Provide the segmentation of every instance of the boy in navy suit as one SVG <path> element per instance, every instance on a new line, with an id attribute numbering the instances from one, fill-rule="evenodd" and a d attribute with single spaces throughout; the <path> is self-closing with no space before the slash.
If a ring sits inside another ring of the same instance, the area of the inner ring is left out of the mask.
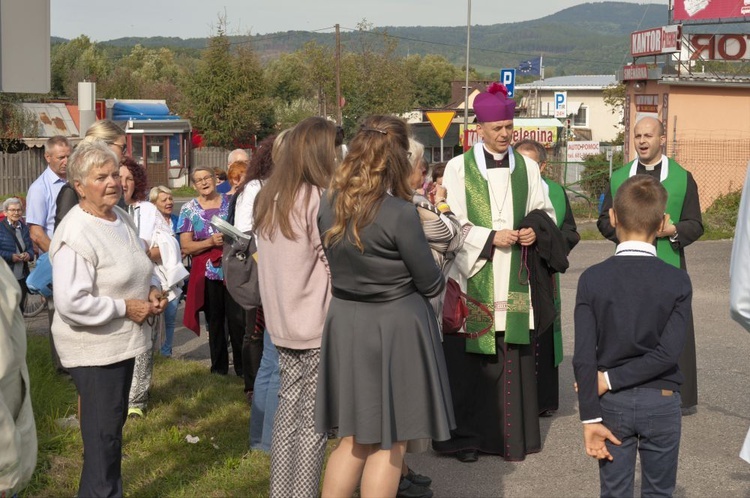
<path id="1" fill-rule="evenodd" d="M 575 348 L 573 362 L 578 389 L 580 417 L 584 425 L 584 443 L 587 454 L 599 460 L 601 496 L 633 496 L 636 453 L 640 454 L 642 473 L 642 496 L 671 496 L 675 488 L 681 428 L 680 387 L 683 379 L 678 363 L 691 310 L 692 288 L 687 273 L 660 260 L 653 245 L 657 232 L 669 221 L 665 211 L 667 192 L 658 180 L 646 175 L 635 175 L 624 182 L 616 194 L 610 220 L 617 232 L 619 243 L 614 256 L 586 270 L 579 279 L 575 311 Z"/>

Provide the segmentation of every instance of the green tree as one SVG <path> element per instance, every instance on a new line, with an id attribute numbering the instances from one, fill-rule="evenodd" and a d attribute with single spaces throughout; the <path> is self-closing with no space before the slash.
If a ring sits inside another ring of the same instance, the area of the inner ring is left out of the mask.
<path id="1" fill-rule="evenodd" d="M 624 106 L 626 90 L 626 87 L 622 82 L 608 87 L 603 90 L 604 103 L 610 110 L 612 114 L 618 114 L 624 118 Z M 618 133 L 612 143 L 614 145 L 622 145 L 624 142 L 624 123 L 622 119 L 615 127 Z"/>
<path id="2" fill-rule="evenodd" d="M 584 158 L 584 168 L 582 177 L 580 182 L 581 186 L 591 199 L 598 199 L 599 195 L 608 189 L 610 180 L 609 175 L 609 161 L 607 160 L 606 153 L 601 153 L 596 155 L 589 155 Z M 615 169 L 623 163 L 623 152 L 614 152 L 613 157 L 613 164 Z"/>
<path id="3" fill-rule="evenodd" d="M 133 99 L 165 99 L 171 109 L 180 98 L 181 94 L 178 86 L 178 82 L 183 70 L 176 61 L 173 53 L 169 48 L 150 49 L 138 44 L 132 48 L 130 52 L 121 58 L 113 71 L 97 83 L 97 92 L 99 96 L 106 98 Z"/>
<path id="4" fill-rule="evenodd" d="M 217 34 L 210 39 L 209 46 L 203 53 L 194 71 L 182 79 L 183 100 L 178 104 L 181 115 L 191 119 L 193 126 L 201 132 L 205 141 L 209 145 L 231 148 L 252 143 L 253 136 L 269 134 L 273 126 L 273 101 L 268 98 L 262 68 L 252 48 L 246 43 L 233 48 L 226 34 L 226 20 L 220 19 Z"/>
<path id="5" fill-rule="evenodd" d="M 363 117 L 374 114 L 399 114 L 410 110 L 413 100 L 412 84 L 405 76 L 405 63 L 396 54 L 397 42 L 381 33 L 372 32 L 372 26 L 363 21 L 358 26 L 356 51 L 347 52 L 342 58 L 342 94 L 347 102 L 343 110 L 344 127 L 350 133 Z"/>
<path id="6" fill-rule="evenodd" d="M 264 73 L 268 86 L 270 96 L 284 104 L 288 105 L 297 100 L 303 98 L 307 98 L 312 96 L 312 89 L 310 85 L 306 84 L 304 72 L 305 61 L 299 50 L 289 54 L 282 54 L 276 59 L 270 62 L 265 68 Z"/>
<path id="7" fill-rule="evenodd" d="M 73 99 L 77 98 L 77 83 L 81 81 L 90 81 L 97 82 L 108 75 L 112 68 L 112 62 L 105 50 L 93 42 L 85 34 L 65 43 L 58 44 L 52 47 L 51 56 L 51 95 L 68 97 Z"/>
<path id="8" fill-rule="evenodd" d="M 423 57 L 418 55 L 408 57 L 403 61 L 406 68 L 406 75 L 412 83 L 413 91 L 413 106 L 421 108 L 439 108 L 449 104 L 451 96 L 451 82 L 461 78 L 462 74 L 460 70 L 452 64 L 443 56 L 430 54 Z"/>
<path id="9" fill-rule="evenodd" d="M 21 99 L 18 94 L 0 92 L 0 150 L 3 152 L 13 152 L 22 148 L 21 138 L 35 136 L 37 123 L 36 119 L 31 112 L 25 110 L 20 104 Z"/>

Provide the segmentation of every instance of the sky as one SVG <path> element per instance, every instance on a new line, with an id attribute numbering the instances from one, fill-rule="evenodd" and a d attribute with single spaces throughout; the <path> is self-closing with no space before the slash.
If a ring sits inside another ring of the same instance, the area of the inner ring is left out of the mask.
<path id="1" fill-rule="evenodd" d="M 376 27 L 393 26 L 457 26 L 466 24 L 468 0 L 264 0 L 117 0 L 51 0 L 51 35 L 71 39 L 83 34 L 95 41 L 105 41 L 129 36 L 140 37 L 161 36 L 187 38 L 204 38 L 214 34 L 219 15 L 226 15 L 229 35 L 262 34 L 294 30 L 331 32 L 335 24 L 339 23 L 342 29 L 356 29 L 356 25 L 364 19 Z M 536 19 L 585 2 L 581 0 L 471 0 L 471 25 L 487 25 Z M 619 0 L 631 3 L 652 3 L 666 6 L 669 0 Z"/>

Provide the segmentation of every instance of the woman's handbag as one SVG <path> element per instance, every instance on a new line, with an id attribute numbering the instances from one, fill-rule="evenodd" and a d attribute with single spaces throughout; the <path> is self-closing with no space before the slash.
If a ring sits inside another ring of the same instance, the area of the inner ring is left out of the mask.
<path id="1" fill-rule="evenodd" d="M 453 278 L 447 278 L 445 296 L 443 305 L 442 326 L 442 334 L 459 336 L 471 339 L 475 339 L 489 332 L 492 328 L 494 322 L 493 315 L 487 306 L 461 291 L 460 285 Z M 460 331 L 464 327 L 469 315 L 469 307 L 467 301 L 489 317 L 489 324 L 485 328 L 478 332 L 469 333 Z"/>
<path id="2" fill-rule="evenodd" d="M 52 298 L 52 270 L 49 258 L 49 253 L 44 253 L 38 257 L 35 266 L 26 280 L 26 284 L 30 292 L 42 295 L 47 298 Z"/>
<path id="3" fill-rule="evenodd" d="M 232 298 L 244 309 L 249 310 L 259 307 L 261 303 L 259 286 L 256 242 L 252 232 L 242 233 L 224 220 L 214 216 L 211 221 L 212 225 L 224 235 L 222 262 L 225 284 Z"/>

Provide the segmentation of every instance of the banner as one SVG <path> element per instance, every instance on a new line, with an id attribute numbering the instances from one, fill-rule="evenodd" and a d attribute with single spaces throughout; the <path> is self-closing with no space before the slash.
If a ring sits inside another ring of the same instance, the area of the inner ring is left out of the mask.
<path id="1" fill-rule="evenodd" d="M 559 137 L 558 133 L 561 127 L 553 125 L 547 126 L 529 123 L 525 124 L 522 119 L 517 118 L 514 123 L 513 135 L 510 143 L 514 144 L 521 140 L 528 139 L 534 140 L 542 144 L 545 148 L 550 149 L 557 143 Z M 463 125 L 460 126 L 460 143 L 465 151 L 472 146 L 480 141 L 477 130 L 477 124 L 468 124 L 468 130 L 464 130 Z"/>
<path id="2" fill-rule="evenodd" d="M 638 57 L 650 55 L 656 55 L 664 53 L 672 53 L 680 51 L 681 25 L 669 25 L 631 33 L 631 56 Z"/>
<path id="3" fill-rule="evenodd" d="M 713 19 L 722 19 L 750 17 L 750 3 L 742 0 L 674 0 L 673 21 L 689 21 Z"/>

